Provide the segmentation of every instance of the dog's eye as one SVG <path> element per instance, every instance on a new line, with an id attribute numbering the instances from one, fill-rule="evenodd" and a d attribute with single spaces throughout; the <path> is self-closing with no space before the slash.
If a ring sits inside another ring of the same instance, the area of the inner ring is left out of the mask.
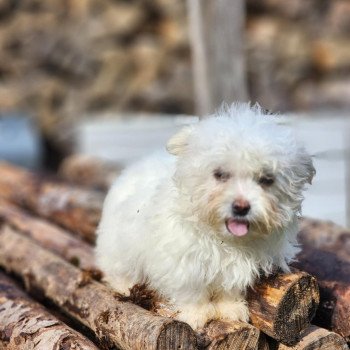
<path id="1" fill-rule="evenodd" d="M 214 172 L 214 176 L 216 180 L 223 182 L 227 181 L 231 176 L 231 174 L 229 172 L 221 170 L 222 169 L 216 169 Z"/>
<path id="2" fill-rule="evenodd" d="M 258 181 L 260 185 L 269 186 L 270 186 L 274 183 L 275 179 L 273 175 L 263 175 L 265 176 L 261 176 Z"/>

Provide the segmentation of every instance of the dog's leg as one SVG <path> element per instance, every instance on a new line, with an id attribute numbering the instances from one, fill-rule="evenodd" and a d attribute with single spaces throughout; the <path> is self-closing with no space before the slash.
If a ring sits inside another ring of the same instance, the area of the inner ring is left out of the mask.
<path id="1" fill-rule="evenodd" d="M 213 304 L 208 300 L 201 300 L 200 302 L 177 305 L 179 312 L 177 318 L 182 321 L 188 323 L 194 330 L 199 329 L 203 327 L 207 321 L 215 317 L 216 310 Z"/>
<path id="2" fill-rule="evenodd" d="M 225 293 L 216 301 L 214 305 L 216 309 L 217 313 L 216 312 L 216 317 L 222 319 L 227 319 L 237 321 L 242 321 L 247 322 L 249 319 L 249 312 L 246 301 L 243 296 L 238 293 L 228 294 L 230 293 Z"/>

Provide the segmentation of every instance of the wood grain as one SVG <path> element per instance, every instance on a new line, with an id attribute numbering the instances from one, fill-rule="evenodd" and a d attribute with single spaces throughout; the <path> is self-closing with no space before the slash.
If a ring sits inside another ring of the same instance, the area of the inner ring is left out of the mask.
<path id="1" fill-rule="evenodd" d="M 248 292 L 247 298 L 250 312 L 251 321 L 253 325 L 260 329 L 274 339 L 289 345 L 296 343 L 300 338 L 304 330 L 309 326 L 319 304 L 319 292 L 316 279 L 310 275 L 304 272 L 294 272 L 296 273 L 272 275 L 262 279 L 251 289 Z"/>
<path id="2" fill-rule="evenodd" d="M 6 350 L 22 350 L 65 349 L 88 350 L 98 350 L 98 348 L 89 340 L 54 317 L 42 306 L 31 299 L 10 279 L 0 272 L 0 348 Z"/>

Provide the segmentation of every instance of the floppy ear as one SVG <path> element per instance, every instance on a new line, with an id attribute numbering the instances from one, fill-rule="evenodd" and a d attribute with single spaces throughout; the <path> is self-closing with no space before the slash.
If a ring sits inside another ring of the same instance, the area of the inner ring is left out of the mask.
<path id="1" fill-rule="evenodd" d="M 176 156 L 182 154 L 185 149 L 188 142 L 188 138 L 193 130 L 193 126 L 186 126 L 173 136 L 172 136 L 168 142 L 166 147 L 168 152 L 171 154 L 176 155 Z"/>

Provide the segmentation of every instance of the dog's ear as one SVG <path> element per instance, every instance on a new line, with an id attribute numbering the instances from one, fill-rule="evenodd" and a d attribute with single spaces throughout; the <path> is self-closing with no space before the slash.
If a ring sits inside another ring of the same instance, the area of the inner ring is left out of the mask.
<path id="1" fill-rule="evenodd" d="M 193 126 L 186 126 L 173 136 L 170 139 L 167 144 L 166 148 L 169 153 L 176 156 L 181 154 L 184 150 L 187 144 L 189 135 L 190 135 L 193 129 Z"/>
<path id="2" fill-rule="evenodd" d="M 307 153 L 304 148 L 300 148 L 298 151 L 297 156 L 297 165 L 295 171 L 297 173 L 298 177 L 304 180 L 303 182 L 306 183 L 312 184 L 312 181 L 316 173 L 316 171 L 313 165 L 313 163 L 312 156 Z"/>

